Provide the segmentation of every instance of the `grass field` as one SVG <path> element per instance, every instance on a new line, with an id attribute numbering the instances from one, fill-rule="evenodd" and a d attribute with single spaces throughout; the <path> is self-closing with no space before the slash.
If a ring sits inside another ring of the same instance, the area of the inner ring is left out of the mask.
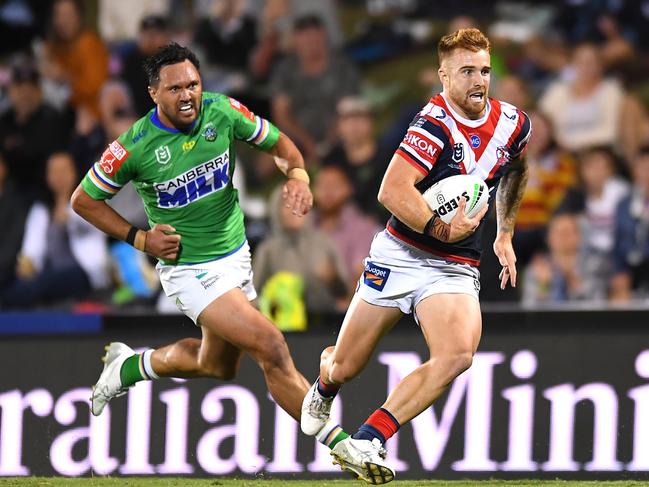
<path id="1" fill-rule="evenodd" d="M 352 480 L 286 480 L 278 479 L 274 480 L 252 479 L 199 479 L 177 478 L 109 478 L 105 477 L 85 478 L 58 478 L 28 477 L 26 478 L 0 478 L 0 487 L 141 487 L 278 487 L 282 486 L 293 487 L 362 487 L 368 485 L 363 482 Z M 396 487 L 495 487 L 501 486 L 512 487 L 638 487 L 648 485 L 647 481 L 595 481 L 525 480 L 503 481 L 494 480 L 486 481 L 446 481 L 413 480 L 409 481 L 394 481 L 388 485 Z"/>

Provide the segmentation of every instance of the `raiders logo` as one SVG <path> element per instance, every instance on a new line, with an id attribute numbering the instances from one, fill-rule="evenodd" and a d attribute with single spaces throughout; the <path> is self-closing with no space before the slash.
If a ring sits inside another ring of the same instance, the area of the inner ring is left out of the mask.
<path id="1" fill-rule="evenodd" d="M 453 145 L 453 151 L 452 160 L 457 163 L 462 162 L 464 159 L 464 151 L 463 144 L 461 143 L 457 143 Z"/>

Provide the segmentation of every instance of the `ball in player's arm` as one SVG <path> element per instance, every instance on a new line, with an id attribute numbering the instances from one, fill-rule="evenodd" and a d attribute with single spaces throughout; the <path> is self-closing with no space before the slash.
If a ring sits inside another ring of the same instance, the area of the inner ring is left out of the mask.
<path id="1" fill-rule="evenodd" d="M 312 197 L 302 156 L 292 141 L 266 120 L 252 113 L 237 101 L 217 93 L 202 92 L 198 60 L 190 50 L 171 43 L 149 59 L 145 66 L 149 80 L 149 93 L 157 106 L 109 146 L 101 158 L 90 170 L 71 198 L 74 210 L 103 231 L 159 259 L 158 270 L 165 293 L 202 329 L 202 339 L 187 338 L 163 347 L 136 355 L 126 344 L 112 343 L 107 348 L 104 369 L 94 389 L 91 404 L 92 414 L 99 415 L 108 401 L 140 380 L 162 377 L 207 377 L 229 380 L 235 377 L 242 353 L 248 353 L 262 369 L 270 391 L 276 402 L 297 420 L 300 416 L 300 406 L 309 384 L 295 368 L 282 333 L 250 303 L 256 296 L 252 281 L 249 251 L 243 225 L 243 217 L 232 182 L 235 160 L 234 139 L 242 140 L 273 155 L 287 179 L 283 189 L 284 203 L 297 215 L 305 215 L 312 207 Z M 130 180 L 144 201 L 151 226 L 149 230 L 135 228 L 104 202 Z"/>
<path id="2" fill-rule="evenodd" d="M 502 265 L 501 286 L 516 284 L 515 256 L 511 242 L 516 214 L 526 182 L 527 170 L 522 154 L 531 129 L 526 115 L 511 105 L 487 97 L 490 78 L 490 48 L 488 39 L 477 29 L 463 29 L 442 39 L 438 47 L 440 63 L 439 75 L 444 91 L 433 97 L 413 121 L 387 169 L 378 195 L 379 201 L 393 214 L 386 229 L 375 237 L 355 295 L 345 317 L 335 345 L 324 349 L 320 363 L 320 376 L 305 397 L 301 426 L 306 434 L 315 434 L 320 414 L 329 407 L 341 385 L 355 377 L 366 365 L 379 341 L 404 314 L 413 312 L 429 347 L 430 358 L 397 384 L 381 407 L 373 413 L 352 437 L 341 441 L 332 452 L 344 469 L 352 470 L 370 483 L 384 483 L 393 479 L 394 471 L 385 461 L 384 443 L 403 425 L 429 407 L 455 378 L 470 366 L 481 335 L 481 315 L 478 297 L 482 221 L 488 206 L 471 218 L 465 215 L 466 199 L 460 198 L 458 211 L 449 224 L 430 209 L 422 194 L 442 178 L 467 173 L 477 175 L 494 190 L 499 230 L 493 248 Z"/>

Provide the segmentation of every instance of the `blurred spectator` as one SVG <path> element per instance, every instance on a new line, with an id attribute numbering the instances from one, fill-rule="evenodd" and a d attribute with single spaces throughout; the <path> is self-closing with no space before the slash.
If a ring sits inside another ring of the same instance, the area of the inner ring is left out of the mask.
<path id="1" fill-rule="evenodd" d="M 292 24 L 295 19 L 308 15 L 314 15 L 322 19 L 327 32 L 328 39 L 331 46 L 337 49 L 342 47 L 344 40 L 335 1 L 331 0 L 251 0 L 256 11 L 260 12 L 257 18 L 257 34 L 258 42 L 252 54 L 250 68 L 254 77 L 259 80 L 265 80 L 268 76 L 274 62 L 288 50 L 291 43 L 291 36 Z"/>
<path id="2" fill-rule="evenodd" d="M 88 171 L 104 150 L 107 143 L 115 139 L 129 128 L 135 121 L 133 105 L 129 92 L 125 84 L 119 81 L 107 81 L 100 92 L 100 119 L 96 120 L 92 117 L 78 116 L 74 134 L 71 139 L 70 150 L 76 162 L 78 173 L 83 174 Z"/>
<path id="3" fill-rule="evenodd" d="M 247 0 L 211 0 L 209 16 L 202 19 L 197 24 L 194 36 L 194 42 L 200 49 L 206 62 L 202 66 L 202 73 L 205 89 L 226 93 L 235 96 L 239 99 L 249 86 L 248 71 L 249 59 L 256 44 L 256 21 L 247 9 Z"/>
<path id="4" fill-rule="evenodd" d="M 126 84 L 130 92 L 130 96 L 133 101 L 135 115 L 139 118 L 153 108 L 154 104 L 148 92 L 148 82 L 143 67 L 144 60 L 155 53 L 158 48 L 169 43 L 171 39 L 167 20 L 163 16 L 151 15 L 143 18 L 140 23 L 137 38 L 137 46 L 124 57 L 120 77 Z"/>
<path id="5" fill-rule="evenodd" d="M 516 229 L 513 239 L 518 263 L 523 269 L 535 253 L 544 249 L 546 229 L 552 215 L 565 196 L 567 189 L 575 185 L 576 181 L 576 163 L 573 157 L 566 151 L 557 146 L 553 138 L 551 125 L 548 119 L 539 112 L 530 112 L 530 118 L 534 132 L 528 145 L 527 152 L 529 175 L 526 189 L 519 210 L 516 223 Z"/>
<path id="6" fill-rule="evenodd" d="M 320 168 L 314 187 L 314 196 L 316 208 L 315 217 L 316 228 L 326 234 L 334 243 L 348 272 L 348 288 L 350 292 L 355 288 L 356 283 L 364 268 L 364 259 L 368 254 L 374 234 L 381 230 L 381 226 L 372 218 L 362 213 L 353 202 L 352 197 L 354 193 L 351 177 L 346 169 L 338 165 L 327 165 Z"/>
<path id="7" fill-rule="evenodd" d="M 347 274 L 342 260 L 333 242 L 322 232 L 313 228 L 308 216 L 304 217 L 295 216 L 283 203 L 280 187 L 273 194 L 269 203 L 272 232 L 256 249 L 253 260 L 254 284 L 260 295 L 260 306 L 263 312 L 283 329 L 303 329 L 306 325 L 306 313 L 329 313 L 345 310 L 347 303 Z M 303 310 L 294 314 L 291 310 Z"/>
<path id="8" fill-rule="evenodd" d="M 608 269 L 602 267 L 600 260 L 591 258 L 591 253 L 585 249 L 580 226 L 579 217 L 575 215 L 563 214 L 553 218 L 549 224 L 547 241 L 548 249 L 547 255 L 537 255 L 526 270 L 523 285 L 523 303 L 528 304 L 553 303 L 580 300 L 601 300 L 606 298 L 606 277 L 608 273 Z"/>
<path id="9" fill-rule="evenodd" d="M 634 15 L 641 17 L 644 9 L 638 5 L 643 2 L 629 1 L 603 1 L 577 2 L 564 0 L 555 23 L 563 32 L 564 37 L 571 44 L 590 42 L 596 44 L 607 67 L 632 59 L 634 52 L 633 47 L 624 34 L 630 37 L 638 37 L 635 33 L 629 31 L 630 25 L 624 26 L 619 23 L 619 19 L 635 10 Z M 631 4 L 637 4 L 634 9 Z"/>
<path id="10" fill-rule="evenodd" d="M 108 69 L 109 53 L 102 40 L 93 32 L 83 25 L 83 9 L 80 0 L 55 0 L 53 5 L 52 18 L 52 29 L 46 41 L 44 48 L 44 76 L 68 86 L 70 90 L 70 103 L 82 116 L 99 118 L 98 94 L 103 84 L 108 77 Z"/>
<path id="11" fill-rule="evenodd" d="M 170 0 L 99 0 L 98 25 L 100 35 L 104 41 L 111 44 L 127 42 L 135 40 L 142 28 L 142 24 L 145 18 L 150 17 L 160 17 L 165 18 L 169 13 Z"/>
<path id="12" fill-rule="evenodd" d="M 581 187 L 570 188 L 556 212 L 560 213 L 583 214 L 585 218 L 584 236 L 583 240 L 590 252 L 600 255 L 603 260 L 608 260 L 613 249 L 614 237 L 615 212 L 618 204 L 629 192 L 629 184 L 617 175 L 615 169 L 615 158 L 611 150 L 605 147 L 597 147 L 586 150 L 579 155 L 579 173 L 581 181 Z"/>
<path id="13" fill-rule="evenodd" d="M 251 54 L 250 65 L 250 69 L 254 78 L 260 80 L 266 80 L 269 75 L 274 62 L 275 62 L 288 43 L 286 29 L 283 24 L 288 12 L 288 0 L 268 0 L 264 2 L 261 13 L 258 19 L 257 32 L 257 43 Z"/>
<path id="14" fill-rule="evenodd" d="M 532 99 L 528 88 L 524 80 L 519 76 L 510 74 L 505 76 L 497 81 L 495 88 L 495 92 L 492 97 L 496 99 L 504 101 L 513 105 L 523 110 L 529 110 L 531 107 L 531 101 Z"/>
<path id="15" fill-rule="evenodd" d="M 617 209 L 615 220 L 614 274 L 611 280 L 611 300 L 616 301 L 626 301 L 634 297 L 645 299 L 649 297 L 649 147 L 644 147 L 639 153 L 632 165 L 633 183 L 632 193 L 621 202 Z"/>
<path id="16" fill-rule="evenodd" d="M 533 36 L 524 43 L 522 56 L 515 64 L 515 70 L 528 84 L 535 95 L 543 93 L 548 86 L 566 67 L 569 63 L 570 52 L 567 46 L 559 39 L 553 36 L 546 36 L 539 34 Z"/>
<path id="17" fill-rule="evenodd" d="M 126 85 L 119 81 L 109 81 L 103 85 L 100 95 L 100 104 L 101 122 L 108 141 L 112 141 L 127 130 L 137 120 L 131 95 Z"/>
<path id="18" fill-rule="evenodd" d="M 68 135 L 63 117 L 53 108 L 45 103 L 40 85 L 40 78 L 37 68 L 31 61 L 23 59 L 12 65 L 8 88 L 9 110 L 0 116 L 0 149 L 4 154 L 9 174 L 20 191 L 31 200 L 45 195 L 45 164 L 49 155 L 56 151 L 66 148 Z"/>
<path id="19" fill-rule="evenodd" d="M 68 153 L 55 153 L 49 159 L 47 165 L 47 182 L 50 193 L 47 203 L 36 202 L 31 208 L 28 215 L 22 247 L 17 261 L 16 274 L 18 279 L 0 292 L 1 307 L 27 307 L 37 304 L 86 296 L 90 290 L 105 287 L 108 283 L 108 256 L 105 235 L 74 213 L 69 205 L 70 198 L 78 182 L 74 161 Z"/>
<path id="20" fill-rule="evenodd" d="M 153 267 L 144 253 L 138 251 L 125 242 L 118 241 L 110 243 L 110 252 L 116 273 L 118 287 L 113 294 L 112 302 L 119 305 L 148 302 L 159 289 L 159 281 Z M 116 139 L 136 121 L 130 94 L 125 84 L 119 81 L 109 81 L 103 86 L 100 97 L 103 143 L 96 147 L 89 146 L 87 150 L 94 151 L 94 156 L 87 158 L 83 172 L 87 172 L 92 164 L 96 161 L 108 142 Z M 133 185 L 130 181 L 112 198 L 106 203 L 132 224 L 140 228 L 148 228 L 149 226 L 142 200 L 138 195 Z"/>
<path id="21" fill-rule="evenodd" d="M 8 169 L 5 161 L 0 152 L 0 226 L 3 230 L 3 237 L 0 241 L 0 289 L 15 278 L 16 259 L 21 245 L 28 206 L 28 202 L 23 193 L 9 178 Z"/>
<path id="22" fill-rule="evenodd" d="M 48 13 L 42 10 L 47 10 L 47 2 L 40 2 L 24 0 L 15 0 L 11 1 L 0 2 L 0 56 L 4 57 L 7 54 L 13 54 L 20 51 L 26 52 L 37 35 L 42 33 L 43 23 Z"/>
<path id="23" fill-rule="evenodd" d="M 294 55 L 283 60 L 277 67 L 273 75 L 271 83 L 272 106 L 273 118 L 279 127 L 290 135 L 304 152 L 307 160 L 316 160 L 323 155 L 335 139 L 335 130 L 336 104 L 343 96 L 359 93 L 360 81 L 357 70 L 348 60 L 330 49 L 325 29 L 320 18 L 313 16 L 297 18 L 294 24 L 293 39 Z"/>
<path id="24" fill-rule="evenodd" d="M 616 80 L 604 78 L 604 70 L 601 55 L 596 46 L 589 44 L 582 44 L 575 48 L 572 58 L 572 79 L 559 81 L 550 86 L 540 101 L 540 109 L 551 119 L 555 132 L 555 137 L 560 145 L 570 150 L 579 150 L 596 145 L 609 145 L 621 151 L 631 144 L 636 148 L 646 129 L 646 120 L 642 120 L 643 115 L 636 103 L 632 110 L 626 110 L 627 105 L 634 103 L 625 95 L 622 87 Z"/>
<path id="25" fill-rule="evenodd" d="M 380 220 L 387 219 L 388 213 L 377 201 L 378 190 L 392 153 L 380 147 L 374 133 L 374 118 L 367 103 L 362 98 L 351 96 L 340 100 L 337 105 L 337 115 L 336 124 L 339 141 L 324 158 L 324 164 L 338 164 L 344 166 L 352 177 L 355 201 L 364 212 L 372 215 Z"/>

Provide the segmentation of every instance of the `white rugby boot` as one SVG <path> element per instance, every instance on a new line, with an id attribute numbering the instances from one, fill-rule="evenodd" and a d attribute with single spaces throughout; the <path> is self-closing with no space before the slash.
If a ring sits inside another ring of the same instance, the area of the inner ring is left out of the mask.
<path id="1" fill-rule="evenodd" d="M 330 416 L 330 412 L 334 397 L 325 397 L 320 394 L 317 388 L 318 382 L 317 380 L 308 391 L 303 400 L 301 411 L 301 417 L 300 424 L 302 432 L 307 435 L 312 436 L 316 435 L 324 426 L 327 422 Z"/>
<path id="2" fill-rule="evenodd" d="M 122 385 L 120 375 L 122 365 L 126 359 L 135 354 L 135 351 L 125 344 L 120 342 L 113 342 L 105 347 L 106 353 L 102 358 L 104 365 L 102 372 L 97 383 L 93 386 L 93 390 L 91 398 L 91 411 L 93 415 L 99 416 L 108 402 L 113 398 L 123 395 L 127 392 L 128 388 Z"/>
<path id="3" fill-rule="evenodd" d="M 341 469 L 352 473 L 360 480 L 362 480 L 369 484 L 378 485 L 390 482 L 394 479 L 395 475 L 394 469 L 389 466 L 385 461 L 386 451 L 379 440 L 375 439 L 371 441 L 355 439 L 349 437 L 337 443 L 330 453 L 334 458 L 333 463 L 340 465 Z"/>

